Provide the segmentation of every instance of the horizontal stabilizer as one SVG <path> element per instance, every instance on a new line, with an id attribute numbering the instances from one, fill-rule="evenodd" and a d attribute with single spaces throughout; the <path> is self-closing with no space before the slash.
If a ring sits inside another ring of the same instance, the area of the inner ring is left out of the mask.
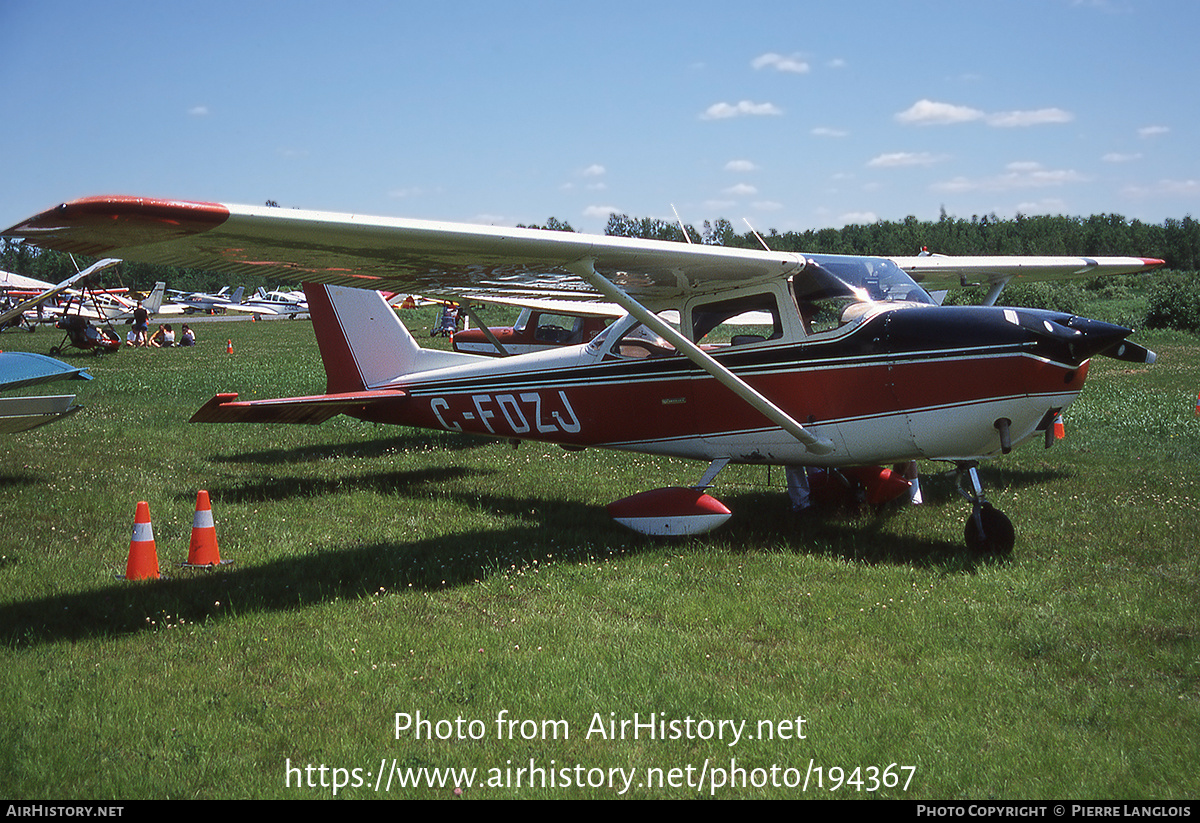
<path id="1" fill-rule="evenodd" d="M 288 398 L 270 399 L 238 402 L 238 393 L 220 393 L 215 396 L 192 416 L 189 422 L 226 423 L 233 422 L 319 424 L 340 414 L 382 402 L 391 402 L 407 396 L 405 392 L 397 390 L 371 390 L 363 391 Z"/>

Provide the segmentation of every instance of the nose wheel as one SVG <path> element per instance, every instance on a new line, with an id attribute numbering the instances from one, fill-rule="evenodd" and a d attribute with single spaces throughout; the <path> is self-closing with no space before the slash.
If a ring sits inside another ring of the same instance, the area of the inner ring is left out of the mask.
<path id="1" fill-rule="evenodd" d="M 959 490 L 972 504 L 972 512 L 965 522 L 964 539 L 969 550 L 979 554 L 1000 556 L 1010 554 L 1015 544 L 1015 531 L 1009 518 L 986 501 L 977 469 L 977 463 L 959 464 L 958 471 Z"/>

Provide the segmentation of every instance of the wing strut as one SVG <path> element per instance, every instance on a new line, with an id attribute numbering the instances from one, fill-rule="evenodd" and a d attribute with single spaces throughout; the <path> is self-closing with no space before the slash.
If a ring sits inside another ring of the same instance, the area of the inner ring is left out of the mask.
<path id="1" fill-rule="evenodd" d="M 668 341 L 693 362 L 803 444 L 812 454 L 828 454 L 835 450 L 832 441 L 814 436 L 797 421 L 739 377 L 639 303 L 614 284 L 596 272 L 591 259 L 584 259 L 567 268 L 588 282 L 612 301 L 618 304 L 650 329 Z"/>
<path id="2" fill-rule="evenodd" d="M 463 300 L 459 305 L 476 324 L 476 327 L 481 331 L 484 336 L 496 349 L 500 356 L 507 357 L 511 355 L 487 325 L 485 321 L 470 307 L 469 300 Z"/>

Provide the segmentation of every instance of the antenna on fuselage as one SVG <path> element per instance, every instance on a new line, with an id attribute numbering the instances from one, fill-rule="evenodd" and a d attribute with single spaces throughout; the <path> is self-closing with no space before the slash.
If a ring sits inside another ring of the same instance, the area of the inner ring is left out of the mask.
<path id="1" fill-rule="evenodd" d="M 686 240 L 690 245 L 693 242 L 674 205 L 671 203 L 671 207 L 675 215 L 677 223 L 681 229 Z"/>
<path id="2" fill-rule="evenodd" d="M 771 252 L 772 250 L 757 231 L 754 228 L 750 223 L 748 219 L 743 217 L 743 220 L 765 250 Z"/>

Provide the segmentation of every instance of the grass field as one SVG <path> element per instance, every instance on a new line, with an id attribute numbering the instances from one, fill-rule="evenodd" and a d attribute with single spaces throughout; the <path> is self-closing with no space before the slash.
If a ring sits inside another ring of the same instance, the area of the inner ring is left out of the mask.
<path id="1" fill-rule="evenodd" d="M 961 545 L 967 505 L 937 464 L 922 464 L 925 506 L 791 520 L 780 470 L 734 466 L 721 474 L 716 492 L 736 516 L 704 539 L 654 543 L 610 523 L 603 504 L 636 491 L 697 480 L 704 466 L 672 460 L 475 439 L 336 419 L 318 427 L 188 425 L 188 416 L 218 390 L 262 397 L 319 392 L 325 380 L 308 322 L 203 323 L 195 350 L 127 350 L 105 358 L 70 352 L 62 359 L 91 366 L 94 382 L 69 385 L 87 407 L 71 419 L 4 440 L 0 465 L 0 797 L 40 799 L 437 797 L 500 798 L 876 797 L 941 799 L 1194 798 L 1200 796 L 1200 416 L 1200 340 L 1167 332 L 1136 336 L 1161 356 L 1152 368 L 1097 359 L 1082 397 L 1066 414 L 1067 437 L 1048 451 L 1032 443 L 982 470 L 989 497 L 1013 519 L 1019 539 L 1011 558 L 982 561 Z M 148 500 L 164 581 L 121 581 L 137 500 Z M 197 489 L 210 491 L 224 568 L 183 570 Z M 0 336 L 0 348 L 48 351 L 56 333 Z"/>

